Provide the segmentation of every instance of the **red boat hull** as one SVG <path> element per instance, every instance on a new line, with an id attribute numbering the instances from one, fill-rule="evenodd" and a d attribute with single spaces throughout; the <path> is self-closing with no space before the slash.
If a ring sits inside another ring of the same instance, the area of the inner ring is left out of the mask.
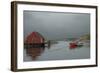
<path id="1" fill-rule="evenodd" d="M 69 45 L 70 49 L 73 49 L 77 47 L 77 44 L 75 43 L 70 43 L 70 47 Z"/>

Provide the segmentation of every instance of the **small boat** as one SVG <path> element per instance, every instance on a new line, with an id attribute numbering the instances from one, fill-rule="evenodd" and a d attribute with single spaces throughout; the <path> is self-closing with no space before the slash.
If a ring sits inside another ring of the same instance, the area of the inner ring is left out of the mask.
<path id="1" fill-rule="evenodd" d="M 83 45 L 83 43 L 81 42 L 72 42 L 69 44 L 70 46 L 69 45 L 70 49 L 74 49 L 78 47 L 82 47 Z"/>
<path id="2" fill-rule="evenodd" d="M 78 46 L 77 43 L 72 42 L 69 44 L 70 46 L 69 45 L 70 49 L 73 49 L 77 47 Z"/>

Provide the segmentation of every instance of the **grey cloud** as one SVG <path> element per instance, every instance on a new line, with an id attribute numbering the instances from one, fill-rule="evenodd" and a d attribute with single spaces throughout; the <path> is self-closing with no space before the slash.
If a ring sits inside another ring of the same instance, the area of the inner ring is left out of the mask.
<path id="1" fill-rule="evenodd" d="M 80 36 L 86 34 L 90 33 L 90 14 L 82 13 L 65 13 L 51 12 L 47 12 L 31 11 L 24 11 L 24 37 L 25 37 L 29 34 L 34 31 L 40 32 L 46 39 L 51 40 L 59 39 L 68 38 L 75 38 Z"/>

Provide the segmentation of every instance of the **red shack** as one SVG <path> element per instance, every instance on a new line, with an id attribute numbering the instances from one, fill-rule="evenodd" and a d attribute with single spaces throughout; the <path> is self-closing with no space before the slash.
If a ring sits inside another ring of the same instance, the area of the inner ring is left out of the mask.
<path id="1" fill-rule="evenodd" d="M 33 32 L 27 36 L 25 40 L 25 44 L 33 44 L 40 43 L 38 44 L 44 43 L 44 38 L 40 33 L 36 32 Z"/>

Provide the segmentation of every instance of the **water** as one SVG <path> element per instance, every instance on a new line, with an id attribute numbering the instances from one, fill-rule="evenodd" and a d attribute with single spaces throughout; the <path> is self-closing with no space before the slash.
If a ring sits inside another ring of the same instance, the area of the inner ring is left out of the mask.
<path id="1" fill-rule="evenodd" d="M 34 48 L 36 49 L 33 48 L 28 50 L 24 49 L 24 61 L 40 61 L 55 60 L 66 60 L 81 59 L 85 59 L 90 58 L 90 47 L 88 46 L 83 46 L 78 48 L 72 49 L 69 48 L 69 42 L 71 41 L 58 41 L 58 43 L 56 44 L 51 45 L 51 47 L 49 48 L 45 47 L 47 48 Z M 28 52 L 29 51 L 31 52 Z"/>

